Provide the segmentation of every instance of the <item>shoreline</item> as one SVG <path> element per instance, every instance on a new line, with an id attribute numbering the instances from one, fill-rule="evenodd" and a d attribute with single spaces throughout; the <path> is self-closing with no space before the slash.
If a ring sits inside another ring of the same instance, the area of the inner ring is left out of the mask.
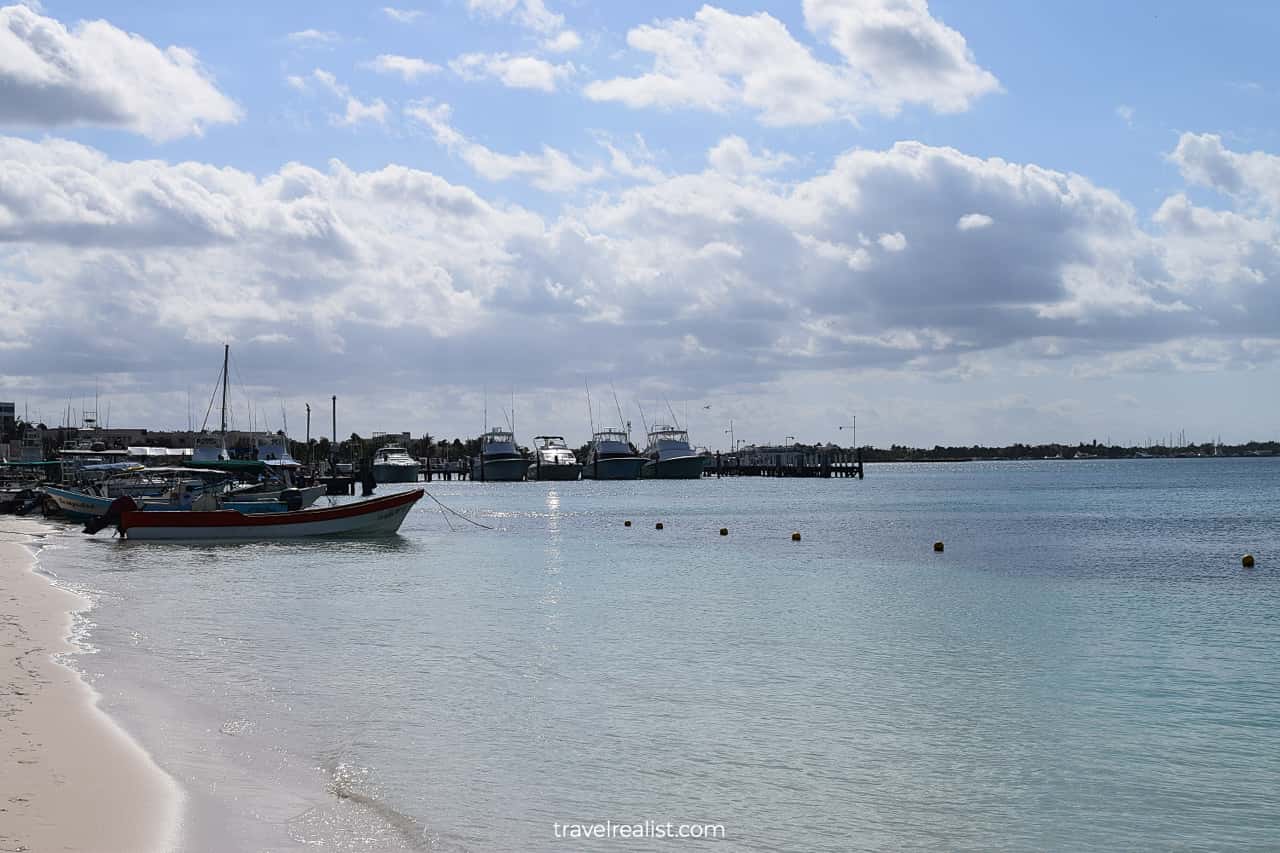
<path id="1" fill-rule="evenodd" d="M 174 849 L 178 842 L 183 795 L 178 785 L 127 732 L 99 707 L 99 694 L 59 657 L 84 651 L 71 640 L 73 615 L 89 608 L 88 599 L 60 587 L 37 571 L 36 539 L 49 533 L 47 526 L 6 515 L 0 539 L 0 646 L 4 651 L 0 664 L 0 750 L 6 769 L 0 776 L 0 847 L 11 850 L 153 851 Z"/>

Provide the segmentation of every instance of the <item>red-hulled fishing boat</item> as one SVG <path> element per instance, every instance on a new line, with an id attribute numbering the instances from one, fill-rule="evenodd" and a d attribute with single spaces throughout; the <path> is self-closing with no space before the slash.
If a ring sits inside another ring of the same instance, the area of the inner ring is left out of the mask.
<path id="1" fill-rule="evenodd" d="M 336 506 L 265 515 L 245 514 L 234 510 L 156 512 L 140 512 L 128 497 L 118 498 L 96 525 L 86 527 L 86 532 L 92 532 L 114 523 L 122 536 L 134 540 L 266 540 L 287 538 L 362 535 L 388 535 L 396 533 L 412 506 L 424 496 L 424 490 L 411 491 Z"/>

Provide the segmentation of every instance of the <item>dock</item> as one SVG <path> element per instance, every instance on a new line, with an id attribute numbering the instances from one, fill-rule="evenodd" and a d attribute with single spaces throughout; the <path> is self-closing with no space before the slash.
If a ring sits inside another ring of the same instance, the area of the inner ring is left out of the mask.
<path id="1" fill-rule="evenodd" d="M 705 468 L 703 476 L 716 478 L 732 476 L 823 478 L 849 478 L 864 479 L 864 467 L 860 451 L 796 452 L 774 454 L 758 453 L 743 457 L 716 453 L 714 464 Z"/>

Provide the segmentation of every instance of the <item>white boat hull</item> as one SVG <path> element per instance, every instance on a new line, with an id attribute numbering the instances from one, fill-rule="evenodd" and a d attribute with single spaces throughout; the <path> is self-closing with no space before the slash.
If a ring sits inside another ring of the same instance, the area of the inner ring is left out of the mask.
<path id="1" fill-rule="evenodd" d="M 417 491 L 334 507 L 259 515 L 247 515 L 232 511 L 177 513 L 125 512 L 119 527 L 129 540 L 238 541 L 263 541 L 289 538 L 388 535 L 397 532 L 409 512 L 424 493 Z"/>

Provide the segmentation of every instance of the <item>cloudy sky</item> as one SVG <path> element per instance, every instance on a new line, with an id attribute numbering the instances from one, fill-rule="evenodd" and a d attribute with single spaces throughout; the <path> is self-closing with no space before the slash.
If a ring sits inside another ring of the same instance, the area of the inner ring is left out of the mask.
<path id="1" fill-rule="evenodd" d="M 52 422 L 98 390 L 115 426 L 185 427 L 190 404 L 202 422 L 226 340 L 231 343 L 236 424 L 267 426 L 301 434 L 304 402 L 321 412 L 339 395 L 339 430 L 475 435 L 515 401 L 518 431 L 588 438 L 587 383 L 601 419 L 615 421 L 610 382 L 629 420 L 687 415 L 694 443 L 727 447 L 730 418 L 740 439 L 849 440 L 837 428 L 857 413 L 860 441 L 879 445 L 1108 439 L 1140 443 L 1184 428 L 1194 440 L 1275 438 L 1280 424 L 1280 68 L 1273 60 L 1280 10 L 1272 4 L 831 0 L 612 3 L 576 0 L 393 0 L 399 5 L 299 2 L 45 2 L 0 8 L 0 394 Z"/>

